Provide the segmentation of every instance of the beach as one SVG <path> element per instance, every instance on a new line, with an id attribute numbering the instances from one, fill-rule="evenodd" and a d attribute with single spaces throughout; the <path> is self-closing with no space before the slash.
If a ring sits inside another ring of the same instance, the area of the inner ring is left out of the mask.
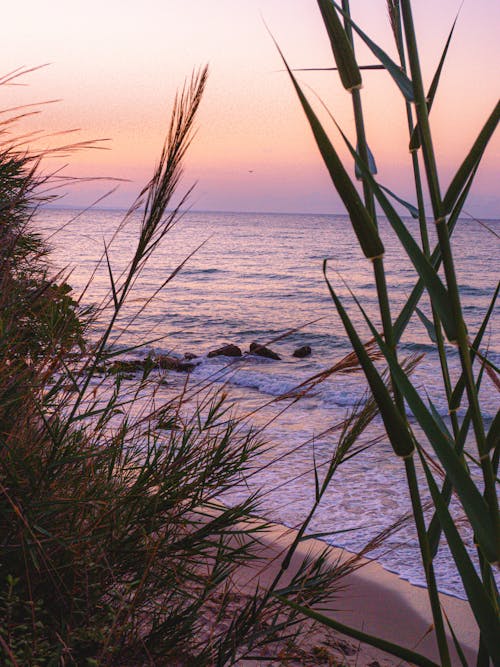
<path id="1" fill-rule="evenodd" d="M 366 400 L 367 385 L 362 372 L 331 374 L 295 401 L 298 386 L 342 360 L 352 350 L 331 300 L 321 271 L 323 258 L 330 257 L 334 284 L 347 304 L 351 287 L 375 320 L 379 317 L 370 265 L 363 259 L 346 215 L 311 215 L 192 212 L 186 213 L 140 277 L 109 344 L 114 353 L 141 344 L 141 350 L 126 353 L 126 358 L 142 358 L 146 355 L 170 355 L 181 360 L 186 352 L 194 356 L 191 374 L 156 371 L 150 376 L 163 382 L 157 390 L 157 401 L 166 401 L 183 392 L 187 377 L 195 401 L 201 389 L 225 388 L 238 416 L 248 415 L 248 424 L 262 430 L 262 439 L 268 443 L 253 462 L 245 483 L 225 495 L 223 503 L 239 502 L 251 490 L 260 494 L 262 513 L 267 519 L 292 527 L 300 525 L 315 500 L 314 456 L 321 477 L 339 440 L 335 426 Z M 368 542 L 411 509 L 404 468 L 385 436 L 373 443 L 384 432 L 380 417 L 376 417 L 368 430 L 360 435 L 357 444 L 365 450 L 337 470 L 331 486 L 311 522 L 310 531 L 323 534 L 326 542 L 358 554 Z M 137 216 L 113 239 L 125 212 L 117 210 L 93 210 L 79 216 L 77 225 L 64 226 L 78 211 L 47 209 L 39 212 L 39 227 L 54 243 L 53 261 L 58 268 L 66 267 L 69 257 L 79 257 L 68 280 L 78 295 L 93 275 L 84 297 L 86 303 L 100 303 L 109 293 L 109 276 L 104 262 L 95 270 L 104 238 L 109 245 L 113 269 L 118 274 L 128 262 L 137 234 Z M 461 289 L 470 331 L 476 331 L 491 299 L 490 287 L 496 280 L 494 263 L 489 262 L 492 234 L 482 226 L 464 219 L 459 223 L 452 239 L 460 264 Z M 439 357 L 420 319 L 414 316 L 401 343 L 402 356 L 423 355 L 412 376 L 449 428 L 449 417 L 439 376 Z M 381 549 L 370 554 L 391 571 L 419 586 L 425 585 L 416 535 L 411 519 L 387 537 Z M 394 316 L 398 313 L 415 282 L 414 270 L 401 254 L 399 243 L 390 235 L 386 220 L 381 220 L 391 284 Z M 434 562 L 440 591 L 464 598 L 461 580 L 450 563 L 451 555 L 443 544 Z M 497 410 L 497 392 L 488 377 L 483 378 L 482 405 L 486 424 L 490 424 Z M 143 311 L 142 305 L 157 286 L 202 241 L 204 245 Z M 248 353 L 252 341 L 269 345 L 282 359 L 271 360 Z M 229 342 L 241 347 L 242 357 L 207 356 L 212 351 Z M 494 364 L 500 362 L 500 350 L 492 319 L 487 351 Z M 455 348 L 449 345 L 450 369 L 456 379 L 461 364 Z M 308 344 L 312 354 L 300 359 L 293 356 L 294 350 Z M 356 325 L 363 331 L 363 320 L 356 308 L 349 308 Z M 418 425 L 409 410 L 408 419 L 418 434 Z M 462 513 L 458 503 L 451 502 L 457 517 Z M 491 227 L 500 231 L 500 221 L 489 221 Z M 410 219 L 405 221 L 412 230 L 416 223 Z"/>
<path id="2" fill-rule="evenodd" d="M 386 570 L 377 562 L 364 559 L 362 566 L 342 580 L 343 586 L 327 605 L 322 605 L 322 612 L 340 622 L 417 652 L 439 664 L 439 656 L 432 628 L 432 621 L 426 589 L 411 584 Z M 309 630 L 296 645 L 296 653 L 282 646 L 282 660 L 244 660 L 239 664 L 254 667 L 285 664 L 291 667 L 304 665 L 339 664 L 361 667 L 371 667 L 408 664 L 394 656 L 335 631 L 309 622 L 305 624 Z M 295 537 L 296 532 L 276 524 L 268 529 L 261 538 L 262 544 L 260 556 L 264 559 L 253 566 L 240 569 L 234 579 L 234 590 L 242 595 L 252 592 L 257 582 L 263 587 L 268 586 L 278 572 L 283 555 Z M 477 626 L 467 603 L 455 597 L 440 594 L 442 607 L 460 643 L 468 664 L 474 664 L 477 656 Z M 324 542 L 309 539 L 304 545 L 298 547 L 285 577 L 285 582 L 306 556 L 317 555 L 324 549 Z M 334 562 L 351 557 L 344 549 L 332 548 L 329 557 Z M 462 665 L 449 636 L 452 665 Z"/>

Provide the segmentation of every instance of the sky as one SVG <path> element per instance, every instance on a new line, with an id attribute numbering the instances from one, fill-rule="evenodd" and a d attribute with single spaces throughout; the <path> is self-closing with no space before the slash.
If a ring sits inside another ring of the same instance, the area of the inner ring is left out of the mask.
<path id="1" fill-rule="evenodd" d="M 330 213 L 344 211 L 332 185 L 270 34 L 277 40 L 292 68 L 332 67 L 332 53 L 315 0 L 76 0 L 71 3 L 60 0 L 27 0 L 3 6 L 2 75 L 21 66 L 49 65 L 23 77 L 16 86 L 2 86 L 2 108 L 48 100 L 60 100 L 43 106 L 43 112 L 24 121 L 23 133 L 42 128 L 45 133 L 79 129 L 77 133 L 50 141 L 105 139 L 106 150 L 79 151 L 64 160 L 66 176 L 97 178 L 66 189 L 61 205 L 87 206 L 117 184 L 102 177 L 126 179 L 100 206 L 128 207 L 153 170 L 167 129 L 174 94 L 195 69 L 209 63 L 209 80 L 197 120 L 197 133 L 186 159 L 184 189 L 197 182 L 190 204 L 198 210 L 264 211 Z M 431 118 L 443 191 L 455 172 L 498 98 L 500 4 L 495 0 L 464 0 Z M 400 95 L 386 72 L 373 71 L 364 73 L 362 94 L 369 145 L 377 161 L 380 182 L 407 199 L 414 200 L 405 113 Z M 453 0 L 419 0 L 413 4 L 425 80 L 429 85 L 460 2 Z M 342 155 L 342 140 L 318 102 L 318 96 L 354 142 L 350 95 L 343 90 L 334 71 L 297 74 Z M 500 218 L 498 176 L 500 141 L 496 136 L 489 148 L 466 208 L 473 216 Z M 352 16 L 395 59 L 385 0 L 351 0 Z M 355 50 L 365 65 L 376 62 L 373 56 L 358 42 Z M 57 169 L 61 164 L 54 159 L 45 169 Z"/>

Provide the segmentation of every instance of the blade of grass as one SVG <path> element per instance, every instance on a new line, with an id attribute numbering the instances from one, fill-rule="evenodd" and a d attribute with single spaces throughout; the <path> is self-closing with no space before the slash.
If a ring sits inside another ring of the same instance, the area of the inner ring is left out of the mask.
<path id="1" fill-rule="evenodd" d="M 465 469 L 450 440 L 442 431 L 423 402 L 418 393 L 388 347 L 378 333 L 358 300 L 353 296 L 358 306 L 380 347 L 399 387 L 415 417 L 426 435 L 447 474 L 448 474 L 455 488 L 476 535 L 478 541 L 485 556 L 489 562 L 497 562 L 499 556 L 497 552 L 493 529 L 488 506 L 478 489 Z"/>
<path id="2" fill-rule="evenodd" d="M 384 252 L 384 248 L 372 219 L 357 192 L 339 157 L 317 117 L 303 93 L 278 46 L 275 42 L 277 48 L 282 58 L 305 113 L 319 149 L 332 180 L 349 214 L 352 225 L 365 256 L 370 259 L 382 256 Z"/>
<path id="3" fill-rule="evenodd" d="M 427 95 L 427 100 L 428 112 L 430 112 L 439 83 L 443 67 L 451 41 L 458 17 L 458 13 L 453 23 L 439 62 L 438 67 L 435 73 Z M 421 146 L 418 121 L 412 133 L 409 147 L 410 151 L 418 150 Z"/>
<path id="4" fill-rule="evenodd" d="M 498 124 L 500 117 L 500 102 L 498 102 L 485 123 L 472 147 L 449 185 L 443 200 L 443 208 L 445 215 L 451 211 L 468 180 L 475 171 L 490 140 L 494 133 Z"/>
<path id="5" fill-rule="evenodd" d="M 495 664 L 500 664 L 500 645 L 498 641 L 500 634 L 500 623 L 498 615 L 485 591 L 481 581 L 472 563 L 458 531 L 446 505 L 442 498 L 425 458 L 420 454 L 420 458 L 438 515 L 458 570 L 461 576 L 472 610 L 481 630 L 481 635 L 487 645 L 489 653 Z"/>
<path id="6" fill-rule="evenodd" d="M 337 3 L 332 0 L 332 4 L 343 16 L 348 23 L 365 43 L 391 76 L 398 87 L 404 96 L 409 102 L 413 102 L 414 98 L 412 82 L 396 63 L 390 58 L 386 52 L 382 49 L 365 34 L 351 18 Z"/>
<path id="7" fill-rule="evenodd" d="M 351 637 L 361 641 L 405 660 L 412 664 L 422 667 L 439 667 L 435 662 L 415 652 L 352 627 L 344 624 L 332 618 L 305 606 L 292 601 L 278 594 L 274 594 L 276 598 L 286 605 L 291 607 L 302 614 L 327 626 Z"/>
<path id="8" fill-rule="evenodd" d="M 317 0 L 318 4 L 330 41 L 334 57 L 342 83 L 345 89 L 349 91 L 362 87 L 362 81 L 360 71 L 354 55 L 353 49 L 335 9 L 330 0 Z"/>

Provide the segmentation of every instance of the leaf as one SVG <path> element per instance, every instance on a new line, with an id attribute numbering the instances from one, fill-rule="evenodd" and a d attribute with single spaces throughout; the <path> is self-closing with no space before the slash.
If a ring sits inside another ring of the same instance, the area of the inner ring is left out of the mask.
<path id="1" fill-rule="evenodd" d="M 340 632 L 384 651 L 390 654 L 401 658 L 412 664 L 422 667 L 440 667 L 429 659 L 406 648 L 367 633 L 352 627 L 345 625 L 334 619 L 310 608 L 292 601 L 277 593 L 273 595 L 284 604 L 294 609 L 304 615 L 324 625 L 332 628 Z"/>
<path id="2" fill-rule="evenodd" d="M 104 241 L 104 248 L 107 265 L 110 282 L 115 310 L 116 313 L 119 308 L 119 304 L 118 299 L 117 292 L 113 275 L 109 257 L 108 250 L 106 243 Z"/>
<path id="3" fill-rule="evenodd" d="M 449 213 L 453 207 L 466 183 L 477 167 L 488 144 L 498 124 L 500 117 L 500 102 L 497 102 L 496 106 L 485 123 L 472 147 L 451 182 L 443 200 L 443 210 L 445 214 Z"/>
<path id="4" fill-rule="evenodd" d="M 370 259 L 382 256 L 384 252 L 384 248 L 375 225 L 339 157 L 322 126 L 303 93 L 278 46 L 275 42 L 277 48 L 282 58 L 291 79 L 309 123 L 317 144 L 335 187 L 346 207 L 354 230 L 365 256 Z"/>
<path id="5" fill-rule="evenodd" d="M 405 98 L 409 102 L 414 102 L 414 95 L 412 82 L 397 64 L 376 44 L 361 30 L 351 18 L 334 0 L 332 3 L 350 24 L 355 31 L 370 49 L 372 52 L 384 66 L 393 79 Z"/>
<path id="6" fill-rule="evenodd" d="M 338 71 L 338 67 L 311 67 L 307 68 L 293 68 L 292 72 L 322 71 Z M 375 65 L 358 65 L 359 70 L 386 70 L 382 65 L 373 64 Z"/>
<path id="7" fill-rule="evenodd" d="M 368 158 L 368 167 L 371 174 L 377 174 L 377 169 L 375 159 L 371 151 L 367 145 L 366 147 Z M 355 168 L 355 175 L 358 181 L 363 180 L 361 171 L 358 166 L 356 161 Z M 358 145 L 356 149 L 359 156 L 359 148 Z"/>
<path id="8" fill-rule="evenodd" d="M 447 290 L 430 261 L 424 254 L 385 195 L 377 184 L 337 123 L 337 127 L 357 164 L 362 172 L 365 179 L 382 208 L 405 250 L 428 290 L 433 303 L 440 317 L 447 336 L 450 341 L 456 341 L 456 324 Z"/>
<path id="9" fill-rule="evenodd" d="M 487 450 L 490 451 L 495 450 L 499 446 L 500 440 L 500 409 L 496 414 L 491 424 L 486 438 Z"/>
<path id="10" fill-rule="evenodd" d="M 366 350 L 328 279 L 326 275 L 326 259 L 323 266 L 323 272 L 329 290 L 343 323 L 352 345 L 357 355 L 380 411 L 386 431 L 394 451 L 398 456 L 405 457 L 410 456 L 414 450 L 414 444 L 405 422 L 394 404 L 391 395 L 368 355 Z"/>
<path id="11" fill-rule="evenodd" d="M 428 465 L 423 456 L 420 456 L 434 504 L 437 512 L 451 552 L 465 588 L 470 606 L 478 624 L 482 638 L 486 645 L 490 656 L 495 664 L 500 664 L 500 644 L 497 640 L 500 636 L 500 622 L 496 611 L 472 563 L 458 531 L 446 505 L 442 498 Z"/>
<path id="12" fill-rule="evenodd" d="M 410 212 L 411 216 L 415 219 L 419 219 L 419 211 L 414 205 L 409 203 L 402 199 L 393 192 L 386 187 L 379 184 L 379 187 L 386 192 Z"/>
<path id="13" fill-rule="evenodd" d="M 391 376 L 396 383 L 407 402 L 412 412 L 434 450 L 453 485 L 472 526 L 479 545 L 486 559 L 490 562 L 496 562 L 499 558 L 494 537 L 494 533 L 487 503 L 472 480 L 462 463 L 454 448 L 453 442 L 443 433 L 440 427 L 435 421 L 414 387 L 401 367 L 393 353 L 378 333 L 359 302 L 353 294 L 356 302 L 390 367 Z"/>
<path id="14" fill-rule="evenodd" d="M 442 70 L 455 27 L 458 17 L 458 13 L 453 23 L 436 71 L 427 95 L 427 103 L 428 113 L 430 112 L 438 86 Z M 410 151 L 418 150 L 421 144 L 419 128 L 419 124 L 417 123 L 412 133 L 409 148 Z"/>
<path id="15" fill-rule="evenodd" d="M 437 343 L 437 339 L 436 332 L 433 322 L 422 312 L 420 308 L 416 307 L 415 309 L 420 319 L 424 325 L 428 333 L 430 339 L 433 343 Z"/>
<path id="16" fill-rule="evenodd" d="M 421 297 L 424 287 L 424 282 L 419 279 L 402 309 L 393 326 L 394 336 L 397 343 L 400 339 Z M 447 224 L 449 237 L 453 234 L 458 218 L 472 185 L 475 172 L 474 171 L 455 206 L 450 216 Z M 430 260 L 431 264 L 437 272 L 441 262 L 441 250 L 438 243 L 431 255 Z"/>
<path id="17" fill-rule="evenodd" d="M 473 363 L 476 353 L 476 351 L 480 346 L 489 321 L 493 312 L 494 308 L 500 289 L 500 282 L 499 282 L 493 295 L 488 309 L 471 346 L 471 363 Z M 465 375 L 462 373 L 452 393 L 450 400 L 450 410 L 456 410 L 460 405 L 464 390 L 465 390 Z"/>
<path id="18" fill-rule="evenodd" d="M 337 13 L 330 0 L 317 0 L 330 41 L 334 57 L 343 86 L 349 91 L 360 88 L 362 84 L 361 74 L 356 60 L 352 46 Z"/>

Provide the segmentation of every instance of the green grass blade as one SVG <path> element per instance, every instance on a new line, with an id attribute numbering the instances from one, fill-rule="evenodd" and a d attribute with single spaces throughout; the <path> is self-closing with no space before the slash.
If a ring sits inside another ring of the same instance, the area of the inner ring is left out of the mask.
<path id="1" fill-rule="evenodd" d="M 444 435 L 452 442 L 453 437 L 442 417 L 431 398 L 427 394 L 427 400 L 429 407 L 431 413 L 436 423 L 439 427 Z"/>
<path id="2" fill-rule="evenodd" d="M 302 614 L 322 624 L 341 632 L 345 634 L 400 658 L 412 664 L 422 667 L 439 667 L 436 663 L 425 657 L 411 650 L 367 633 L 339 622 L 332 618 L 324 615 L 310 608 L 289 600 L 276 592 L 274 596 L 286 605 L 291 607 Z"/>
<path id="3" fill-rule="evenodd" d="M 489 321 L 493 312 L 494 308 L 500 289 L 500 282 L 499 282 L 494 293 L 487 311 L 484 318 L 471 346 L 471 362 L 473 362 L 475 357 L 475 350 L 479 349 Z M 450 409 L 457 409 L 460 405 L 463 394 L 465 390 L 465 375 L 462 373 L 452 393 L 450 401 Z"/>
<path id="4" fill-rule="evenodd" d="M 428 112 L 430 112 L 438 86 L 441 74 L 455 27 L 458 17 L 458 13 L 453 23 L 436 71 L 427 95 L 427 100 Z M 418 150 L 421 144 L 420 139 L 419 124 L 417 123 L 412 133 L 409 147 L 410 151 Z"/>
<path id="5" fill-rule="evenodd" d="M 380 411 L 391 444 L 397 456 L 408 457 L 414 452 L 414 443 L 404 421 L 396 407 L 386 386 L 368 355 L 364 346 L 347 314 L 326 275 L 326 260 L 323 265 L 323 272 L 330 293 L 350 340 L 351 344 L 357 355 Z"/>
<path id="6" fill-rule="evenodd" d="M 334 0 L 332 3 L 348 22 L 363 41 L 382 64 L 391 76 L 402 93 L 408 102 L 414 102 L 414 97 L 413 86 L 411 81 L 398 65 L 389 57 L 387 53 L 368 37 L 357 25 L 351 18 Z"/>
<path id="7" fill-rule="evenodd" d="M 492 451 L 499 447 L 500 443 L 500 409 L 496 414 L 489 428 L 486 440 L 487 443 L 488 451 Z"/>
<path id="8" fill-rule="evenodd" d="M 113 274 L 109 257 L 108 250 L 106 243 L 104 243 L 104 247 L 105 255 L 108 271 L 114 304 L 115 310 L 116 311 L 119 309 L 118 298 Z"/>
<path id="9" fill-rule="evenodd" d="M 356 302 L 380 348 L 389 366 L 393 378 L 407 402 L 412 412 L 428 439 L 455 489 L 474 531 L 479 545 L 486 559 L 490 562 L 496 562 L 500 559 L 496 547 L 489 509 L 485 500 L 465 469 L 454 448 L 454 444 L 442 431 L 390 349 L 383 340 L 379 334 L 359 302 L 353 294 Z"/>
<path id="10" fill-rule="evenodd" d="M 430 339 L 434 343 L 438 342 L 437 341 L 436 328 L 435 330 L 434 324 L 423 312 L 420 308 L 416 307 L 415 309 L 418 316 L 421 321 L 424 325 L 426 329 Z"/>
<path id="11" fill-rule="evenodd" d="M 338 125 L 338 129 L 364 177 L 378 201 L 405 250 L 428 290 L 434 305 L 440 317 L 447 336 L 450 341 L 456 340 L 456 327 L 448 293 L 439 276 L 427 257 L 426 257 L 381 189 L 353 148 L 347 138 Z"/>
<path id="12" fill-rule="evenodd" d="M 454 645 L 462 667 L 469 667 L 463 651 L 455 632 L 448 618 L 446 618 L 448 627 L 453 640 Z"/>
<path id="13" fill-rule="evenodd" d="M 445 503 L 442 498 L 425 458 L 420 456 L 434 504 L 449 546 L 462 580 L 473 613 L 480 629 L 482 637 L 495 664 L 500 664 L 500 622 L 496 611 L 472 563 L 458 531 Z"/>
<path id="14" fill-rule="evenodd" d="M 384 252 L 384 247 L 381 241 L 374 223 L 349 176 L 321 124 L 302 91 L 277 44 L 276 45 L 291 79 L 309 123 L 322 157 L 331 177 L 332 181 L 348 212 L 354 230 L 365 256 L 370 259 L 382 256 Z"/>
<path id="15" fill-rule="evenodd" d="M 445 214 L 449 213 L 455 204 L 461 192 L 471 175 L 477 167 L 489 141 L 494 133 L 500 118 L 500 102 L 498 102 L 484 125 L 477 138 L 456 174 L 450 184 L 443 200 L 443 209 Z"/>
<path id="16" fill-rule="evenodd" d="M 336 11 L 330 0 L 317 0 L 330 41 L 334 57 L 343 86 L 349 91 L 355 89 L 360 88 L 362 84 L 361 74 L 356 60 L 352 46 Z"/>
<path id="17" fill-rule="evenodd" d="M 390 195 L 394 199 L 404 207 L 408 210 L 412 217 L 413 218 L 419 220 L 419 212 L 417 208 L 412 204 L 404 200 L 397 195 L 388 188 L 379 184 L 379 187 Z M 371 172 L 374 173 L 376 172 Z"/>
<path id="18" fill-rule="evenodd" d="M 368 159 L 368 167 L 371 174 L 377 174 L 377 169 L 375 159 L 369 147 L 366 146 L 367 155 Z M 355 167 L 355 175 L 357 180 L 359 181 L 363 180 L 363 175 L 356 162 Z M 357 153 L 360 155 L 359 144 L 356 148 Z M 361 160 L 361 155 L 360 158 Z"/>
<path id="19" fill-rule="evenodd" d="M 419 279 L 402 309 L 394 324 L 394 332 L 395 340 L 399 341 L 422 295 L 424 287 L 423 279 Z M 477 166 L 454 207 L 448 221 L 448 233 L 450 238 L 455 228 L 459 215 L 466 200 L 474 178 Z M 432 266 L 437 271 L 441 262 L 441 250 L 438 243 L 431 255 L 430 260 Z"/>

